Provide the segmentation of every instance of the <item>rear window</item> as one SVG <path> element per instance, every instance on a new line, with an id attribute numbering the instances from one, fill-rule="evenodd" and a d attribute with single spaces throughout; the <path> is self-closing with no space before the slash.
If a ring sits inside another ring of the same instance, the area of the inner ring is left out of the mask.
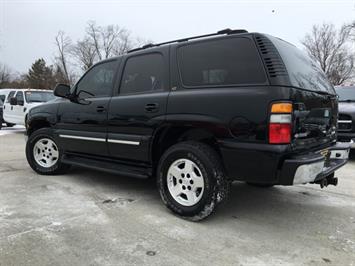
<path id="1" fill-rule="evenodd" d="M 253 41 L 247 38 L 233 38 L 205 41 L 186 45 L 178 48 L 178 62 L 183 85 L 186 87 L 200 87 L 233 85 L 264 84 L 267 82 L 263 66 Z"/>
<path id="2" fill-rule="evenodd" d="M 290 80 L 292 86 L 314 91 L 321 91 L 333 94 L 336 94 L 333 87 L 328 80 L 325 74 L 314 60 L 311 59 L 307 54 L 296 47 L 280 39 L 271 36 L 267 36 L 273 43 L 277 49 L 286 67 Z"/>

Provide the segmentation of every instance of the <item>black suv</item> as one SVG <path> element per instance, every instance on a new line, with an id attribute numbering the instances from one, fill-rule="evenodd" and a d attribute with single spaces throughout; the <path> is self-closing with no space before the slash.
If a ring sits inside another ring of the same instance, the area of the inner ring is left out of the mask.
<path id="1" fill-rule="evenodd" d="M 338 140 L 344 142 L 351 142 L 351 148 L 354 149 L 355 145 L 354 140 L 355 142 L 355 86 L 343 86 L 341 87 L 336 87 L 336 91 L 339 97 L 339 104 L 338 127 Z"/>
<path id="2" fill-rule="evenodd" d="M 162 201 L 174 212 L 191 220 L 200 220 L 212 213 L 216 206 L 227 198 L 232 180 L 245 181 L 254 185 L 264 186 L 318 183 L 322 186 L 338 183 L 333 172 L 348 161 L 349 145 L 336 143 L 336 132 L 338 109 L 337 98 L 334 90 L 319 67 L 293 45 L 272 36 L 240 30 L 224 30 L 214 34 L 205 35 L 159 44 L 150 44 L 121 56 L 100 62 L 87 71 L 72 89 L 63 84 L 57 85 L 55 92 L 62 100 L 36 107 L 29 112 L 27 123 L 28 140 L 26 150 L 27 159 L 31 167 L 40 174 L 57 174 L 73 164 L 140 178 L 156 177 Z"/>

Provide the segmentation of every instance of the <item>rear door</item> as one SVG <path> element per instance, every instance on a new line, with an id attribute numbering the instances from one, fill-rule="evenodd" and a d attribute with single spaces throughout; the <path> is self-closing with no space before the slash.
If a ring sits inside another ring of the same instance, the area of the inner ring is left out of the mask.
<path id="1" fill-rule="evenodd" d="M 108 105 L 111 98 L 113 85 L 117 71 L 117 59 L 106 61 L 93 66 L 79 81 L 74 88 L 78 100 L 74 101 L 65 100 L 60 104 L 58 112 L 58 121 L 56 126 L 56 130 L 60 146 L 67 152 L 104 156 L 108 155 L 106 139 L 107 137 L 107 115 Z"/>
<path id="2" fill-rule="evenodd" d="M 294 123 L 293 127 L 294 135 L 293 147 L 296 149 L 308 149 L 318 146 L 328 144 L 336 140 L 336 133 L 338 110 L 337 96 L 333 87 L 327 79 L 325 74 L 318 65 L 306 54 L 292 45 L 280 39 L 268 36 L 275 46 L 282 59 L 287 71 L 290 85 L 287 89 L 290 98 L 294 104 Z"/>
<path id="3" fill-rule="evenodd" d="M 168 55 L 169 51 L 169 47 L 163 47 L 158 49 L 150 49 L 149 53 L 134 54 L 126 56 L 122 65 L 120 84 L 119 89 L 110 102 L 108 122 L 108 146 L 110 155 L 119 159 L 147 162 L 150 160 L 149 151 L 153 134 L 162 124 L 165 118 L 166 109 L 169 90 L 169 59 Z"/>

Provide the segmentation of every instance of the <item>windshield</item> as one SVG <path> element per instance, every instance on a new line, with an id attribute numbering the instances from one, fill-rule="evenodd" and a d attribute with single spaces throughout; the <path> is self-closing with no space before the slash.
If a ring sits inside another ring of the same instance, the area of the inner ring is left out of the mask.
<path id="1" fill-rule="evenodd" d="M 339 97 L 339 101 L 355 101 L 355 86 L 351 86 L 353 87 L 337 87 L 335 88 L 336 92 L 337 93 Z"/>
<path id="2" fill-rule="evenodd" d="M 25 94 L 26 99 L 27 103 L 44 102 L 46 102 L 54 99 L 55 97 L 52 91 L 45 92 L 41 91 L 26 91 Z"/>

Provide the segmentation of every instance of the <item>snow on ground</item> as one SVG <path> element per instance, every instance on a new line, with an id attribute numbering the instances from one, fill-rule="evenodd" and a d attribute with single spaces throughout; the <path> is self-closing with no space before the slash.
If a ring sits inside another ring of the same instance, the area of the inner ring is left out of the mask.
<path id="1" fill-rule="evenodd" d="M 7 127 L 4 125 L 2 126 L 5 126 L 0 129 L 0 136 L 8 135 L 11 134 L 20 133 L 24 133 L 25 131 L 25 127 L 23 126 L 18 126 L 16 125 L 12 127 Z"/>

